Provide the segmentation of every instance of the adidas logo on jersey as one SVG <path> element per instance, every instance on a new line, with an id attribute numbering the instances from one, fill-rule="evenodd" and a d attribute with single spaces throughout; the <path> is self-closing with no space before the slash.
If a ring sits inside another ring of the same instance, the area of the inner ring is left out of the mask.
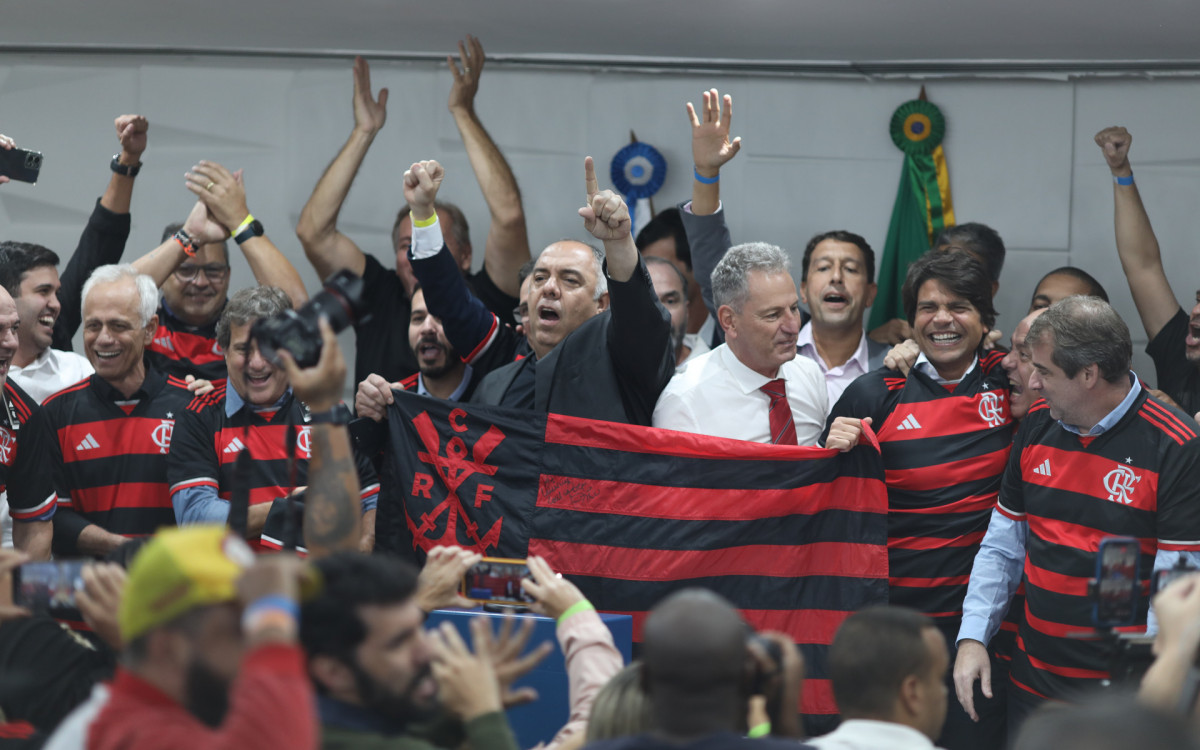
<path id="1" fill-rule="evenodd" d="M 78 451 L 85 451 L 99 448 L 100 447 L 98 442 L 89 432 L 85 437 L 75 448 Z"/>
<path id="2" fill-rule="evenodd" d="M 154 343 L 160 347 L 169 351 L 173 352 L 175 351 L 171 337 L 161 337 L 154 340 Z"/>
<path id="3" fill-rule="evenodd" d="M 1048 477 L 1052 476 L 1049 459 L 1046 459 L 1037 467 L 1032 471 L 1036 474 Z"/>
<path id="4" fill-rule="evenodd" d="M 917 430 L 922 429 L 922 425 L 916 420 L 914 415 L 909 414 L 896 429 L 901 430 Z"/>
<path id="5" fill-rule="evenodd" d="M 232 441 L 227 445 L 223 451 L 223 453 L 230 454 L 243 450 L 245 447 L 240 438 L 234 437 Z"/>

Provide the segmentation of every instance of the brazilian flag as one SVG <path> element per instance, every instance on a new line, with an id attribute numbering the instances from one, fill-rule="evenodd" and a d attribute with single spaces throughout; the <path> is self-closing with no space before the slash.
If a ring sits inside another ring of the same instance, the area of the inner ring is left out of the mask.
<path id="1" fill-rule="evenodd" d="M 893 114 L 890 123 L 891 137 L 899 149 L 905 154 L 900 183 L 889 226 L 878 278 L 878 293 L 871 312 L 869 329 L 873 329 L 894 318 L 905 318 L 901 292 L 908 265 L 930 248 L 933 239 L 941 229 L 955 224 L 950 191 L 948 170 L 942 145 L 945 129 L 945 121 L 939 109 L 925 99 L 922 87 L 921 98 L 903 103 Z"/>

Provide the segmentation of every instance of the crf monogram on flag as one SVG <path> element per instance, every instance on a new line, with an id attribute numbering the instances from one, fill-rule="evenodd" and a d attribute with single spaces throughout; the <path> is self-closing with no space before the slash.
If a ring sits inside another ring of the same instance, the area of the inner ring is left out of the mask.
<path id="1" fill-rule="evenodd" d="M 450 403 L 397 391 L 389 417 L 396 487 L 413 547 L 426 551 L 438 545 L 455 544 L 497 557 L 544 556 L 556 570 L 569 577 L 601 611 L 632 614 L 636 639 L 647 611 L 670 592 L 689 586 L 707 587 L 732 601 L 755 628 L 787 632 L 801 647 L 809 670 L 802 701 L 806 714 L 836 714 L 824 653 L 842 619 L 858 608 L 887 601 L 887 498 L 877 445 L 864 445 L 844 454 L 817 448 L 749 443 L 583 419 Z"/>

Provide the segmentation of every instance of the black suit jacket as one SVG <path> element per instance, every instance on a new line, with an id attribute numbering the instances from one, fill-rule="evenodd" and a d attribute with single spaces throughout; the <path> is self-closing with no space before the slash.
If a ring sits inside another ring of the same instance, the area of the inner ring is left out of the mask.
<path id="1" fill-rule="evenodd" d="M 654 407 L 661 392 L 673 374 L 675 365 L 670 343 L 670 316 L 657 300 L 648 271 L 639 256 L 639 264 L 629 282 L 609 281 L 610 308 L 584 323 L 537 363 L 535 401 L 536 411 L 631 424 L 650 425 Z M 492 371 L 479 385 L 471 399 L 473 403 L 502 405 L 520 368 L 530 365 L 522 359 Z"/>

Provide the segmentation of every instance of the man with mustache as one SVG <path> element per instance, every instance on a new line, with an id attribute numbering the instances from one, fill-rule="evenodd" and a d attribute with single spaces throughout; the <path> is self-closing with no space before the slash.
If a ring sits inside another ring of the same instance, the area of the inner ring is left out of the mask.
<path id="1" fill-rule="evenodd" d="M 1124 127 L 1108 127 L 1095 136 L 1113 176 L 1115 226 L 1118 255 L 1149 342 L 1146 349 L 1155 363 L 1158 389 L 1187 414 L 1197 415 L 1200 410 L 1200 291 L 1197 292 L 1195 304 L 1189 312 L 1178 304 L 1164 268 L 1158 242 L 1138 190 L 1128 158 L 1132 137 Z"/>

